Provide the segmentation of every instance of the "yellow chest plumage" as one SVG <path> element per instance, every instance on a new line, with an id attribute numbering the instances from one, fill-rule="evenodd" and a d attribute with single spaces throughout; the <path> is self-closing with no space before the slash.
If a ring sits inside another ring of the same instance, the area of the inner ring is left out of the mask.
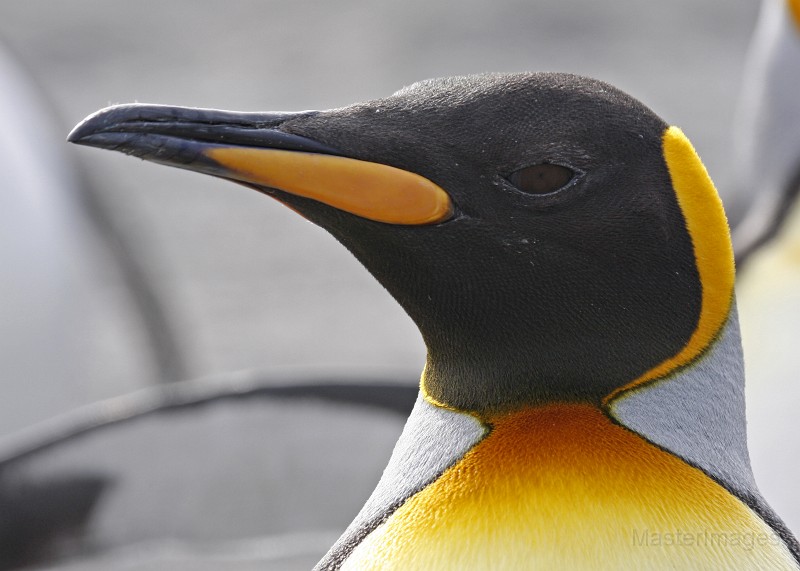
<path id="1" fill-rule="evenodd" d="M 436 481 L 412 497 L 356 548 L 342 569 L 460 570 L 473 569 L 798 569 L 779 537 L 751 509 L 704 473 L 613 422 L 597 408 L 589 405 L 558 404 L 534 408 L 492 419 L 492 432 Z"/>

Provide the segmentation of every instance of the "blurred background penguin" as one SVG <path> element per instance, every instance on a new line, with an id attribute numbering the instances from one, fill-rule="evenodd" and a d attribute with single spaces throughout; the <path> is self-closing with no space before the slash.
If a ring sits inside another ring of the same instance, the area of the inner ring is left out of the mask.
<path id="1" fill-rule="evenodd" d="M 764 0 L 746 62 L 736 119 L 730 201 L 741 221 L 734 221 L 733 237 L 738 263 L 737 289 L 745 355 L 749 441 L 752 465 L 761 491 L 782 515 L 791 529 L 800 529 L 800 469 L 797 407 L 800 403 L 798 392 L 800 365 L 800 208 L 798 201 L 800 189 L 800 4 L 798 0 Z"/>

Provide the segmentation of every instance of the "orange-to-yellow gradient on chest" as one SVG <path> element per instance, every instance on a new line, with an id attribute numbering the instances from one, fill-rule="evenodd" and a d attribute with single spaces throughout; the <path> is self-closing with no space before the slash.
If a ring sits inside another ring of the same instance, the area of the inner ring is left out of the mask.
<path id="1" fill-rule="evenodd" d="M 358 546 L 341 569 L 395 570 L 592 569 L 798 569 L 786 548 L 772 529 L 743 503 L 701 471 L 650 444 L 628 430 L 613 423 L 602 411 L 592 405 L 557 404 L 510 414 L 492 420 L 492 432 L 430 486 L 413 496 Z"/>

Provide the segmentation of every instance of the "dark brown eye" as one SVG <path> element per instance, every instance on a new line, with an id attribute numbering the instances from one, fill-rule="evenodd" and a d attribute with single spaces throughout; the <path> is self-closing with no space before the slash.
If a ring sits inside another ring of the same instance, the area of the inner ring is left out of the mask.
<path id="1" fill-rule="evenodd" d="M 523 168 L 510 174 L 507 178 L 516 188 L 524 192 L 532 194 L 548 194 L 557 191 L 571 181 L 575 173 L 570 169 L 560 165 L 544 163 Z"/>

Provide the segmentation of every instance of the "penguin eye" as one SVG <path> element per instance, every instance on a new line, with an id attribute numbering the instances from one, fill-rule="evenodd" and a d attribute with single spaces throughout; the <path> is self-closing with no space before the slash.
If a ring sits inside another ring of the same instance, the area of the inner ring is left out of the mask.
<path id="1" fill-rule="evenodd" d="M 569 168 L 554 164 L 544 163 L 526 167 L 511 173 L 507 178 L 516 188 L 526 193 L 539 195 L 553 193 L 568 184 L 572 179 L 575 173 Z"/>

